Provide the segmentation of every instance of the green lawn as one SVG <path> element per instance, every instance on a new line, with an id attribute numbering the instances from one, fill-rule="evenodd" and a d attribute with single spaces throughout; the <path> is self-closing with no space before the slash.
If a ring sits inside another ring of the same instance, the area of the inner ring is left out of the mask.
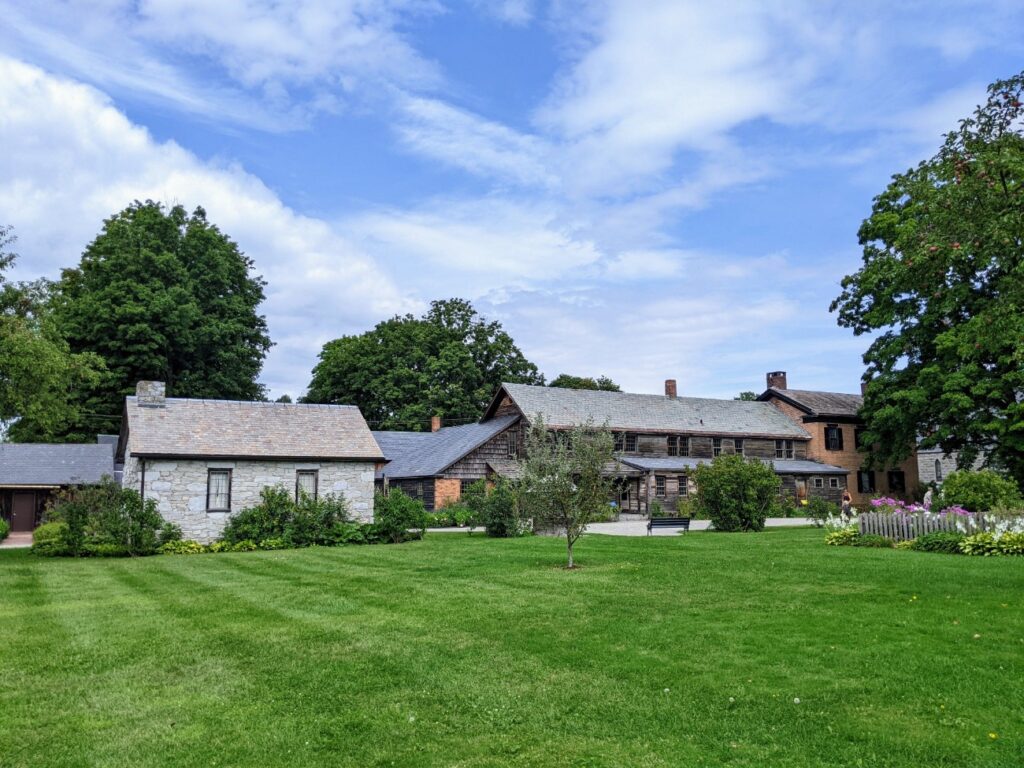
<path id="1" fill-rule="evenodd" d="M 639 539 L 586 536 L 577 547 L 582 570 L 563 571 L 564 543 L 550 539 L 497 540 L 440 533 L 406 545 L 98 561 L 40 560 L 20 551 L 0 553 L 0 765 L 148 766 L 152 765 L 549 766 L 1018 766 L 1024 764 L 1024 558 L 989 559 L 823 546 L 821 532 L 806 529 Z"/>

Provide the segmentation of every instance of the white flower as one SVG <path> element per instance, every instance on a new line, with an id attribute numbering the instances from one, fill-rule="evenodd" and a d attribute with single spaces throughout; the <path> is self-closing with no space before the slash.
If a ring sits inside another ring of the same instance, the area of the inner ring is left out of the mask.
<path id="1" fill-rule="evenodd" d="M 800 704 L 800 699 L 798 698 L 794 698 L 793 701 L 794 704 Z"/>

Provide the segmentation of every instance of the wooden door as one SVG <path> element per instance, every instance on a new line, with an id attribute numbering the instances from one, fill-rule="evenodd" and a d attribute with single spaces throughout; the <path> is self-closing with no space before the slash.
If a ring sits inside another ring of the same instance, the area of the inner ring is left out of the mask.
<path id="1" fill-rule="evenodd" d="M 796 490 L 797 500 L 800 505 L 807 501 L 807 480 L 803 478 L 796 478 Z"/>
<path id="2" fill-rule="evenodd" d="M 14 492 L 12 501 L 11 532 L 32 532 L 35 526 L 36 498 L 34 492 Z"/>

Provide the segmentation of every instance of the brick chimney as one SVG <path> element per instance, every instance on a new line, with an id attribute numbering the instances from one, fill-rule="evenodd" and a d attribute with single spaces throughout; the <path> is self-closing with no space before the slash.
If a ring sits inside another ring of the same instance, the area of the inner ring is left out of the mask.
<path id="1" fill-rule="evenodd" d="M 431 417 L 431 431 L 436 432 L 440 430 L 442 422 L 440 415 L 436 415 Z"/>
<path id="2" fill-rule="evenodd" d="M 766 373 L 766 381 L 768 389 L 774 389 L 787 390 L 787 375 L 785 371 L 775 371 Z"/>
<path id="3" fill-rule="evenodd" d="M 862 381 L 860 385 L 861 391 L 862 396 L 866 395 L 867 387 L 868 389 L 869 382 L 866 381 Z"/>
<path id="4" fill-rule="evenodd" d="M 165 383 L 161 381 L 139 381 L 137 384 L 136 394 L 138 405 L 145 407 L 164 407 L 166 403 L 165 392 Z"/>
<path id="5" fill-rule="evenodd" d="M 669 398 L 677 398 L 677 383 L 675 379 L 666 379 L 665 382 L 665 396 Z"/>

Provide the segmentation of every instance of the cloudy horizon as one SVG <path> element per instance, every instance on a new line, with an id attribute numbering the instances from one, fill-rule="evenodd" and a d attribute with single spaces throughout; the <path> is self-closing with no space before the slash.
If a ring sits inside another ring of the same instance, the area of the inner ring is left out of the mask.
<path id="1" fill-rule="evenodd" d="M 193 0 L 107 0 L 100 4 L 69 0 L 56 5 L 9 3 L 0 43 L 0 224 L 12 224 L 18 237 L 15 279 L 52 278 L 76 263 L 107 217 L 139 198 L 206 209 L 210 220 L 236 241 L 268 283 L 263 306 L 274 344 L 261 377 L 272 395 L 302 395 L 323 342 L 367 329 L 396 313 L 421 313 L 432 299 L 462 297 L 503 326 L 544 374 L 608 375 L 628 391 L 660 393 L 665 378 L 678 379 L 680 395 L 725 396 L 763 388 L 765 370 L 787 370 L 792 387 L 856 392 L 868 341 L 838 327 L 828 309 L 842 278 L 861 263 L 856 230 L 890 176 L 934 154 L 947 132 L 985 99 L 986 85 L 1022 70 L 1024 7 L 1012 2 L 918 4 L 859 3 L 705 4 L 658 0 L 647 3 L 508 0 L 303 0 L 291 4 L 230 0 L 210 6 Z"/>

